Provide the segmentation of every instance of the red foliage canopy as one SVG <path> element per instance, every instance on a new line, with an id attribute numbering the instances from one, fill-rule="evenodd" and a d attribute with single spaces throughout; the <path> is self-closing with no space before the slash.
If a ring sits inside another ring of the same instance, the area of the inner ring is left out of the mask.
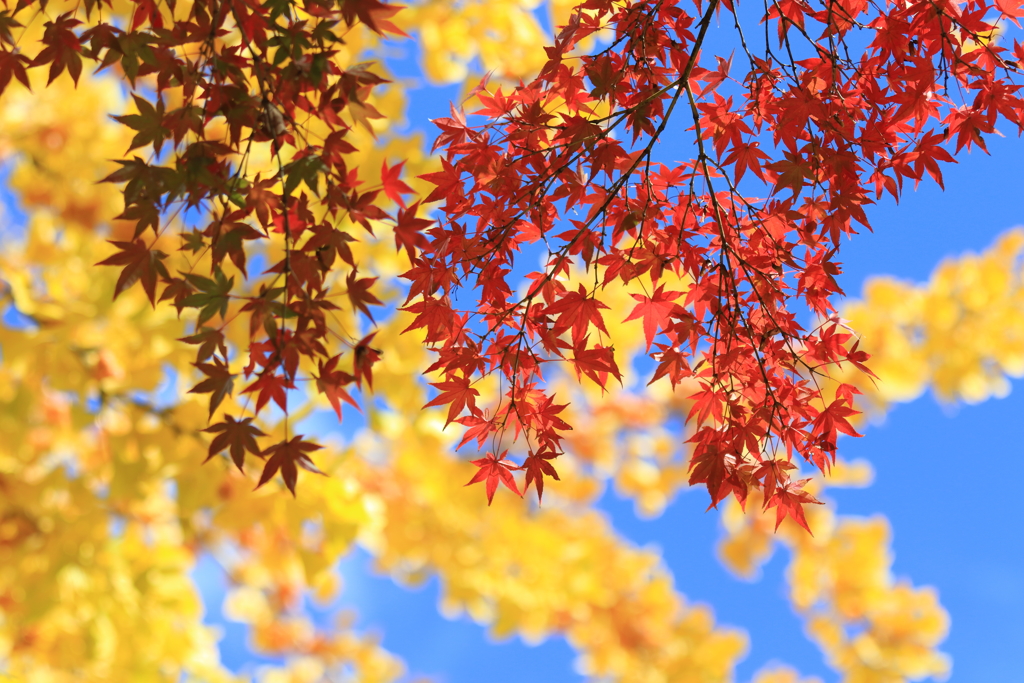
<path id="1" fill-rule="evenodd" d="M 26 78 L 27 69 L 47 68 L 51 80 L 66 70 L 77 81 L 85 59 L 99 68 L 117 64 L 132 85 L 143 75 L 156 87 L 135 92 L 138 113 L 118 119 L 137 132 L 132 145 L 165 152 L 146 160 L 134 155 L 106 180 L 124 184 L 125 218 L 138 226 L 104 263 L 123 267 L 117 293 L 139 281 L 150 298 L 198 309 L 196 367 L 205 377 L 193 391 L 211 394 L 211 414 L 235 388 L 223 332 L 229 300 L 243 297 L 251 337 L 243 391 L 254 394 L 256 412 L 287 403 L 303 366 L 320 368 L 310 378 L 339 413 L 379 357 L 369 336 L 337 350 L 327 316 L 338 306 L 325 283 L 345 280 L 350 307 L 370 316 L 375 279 L 358 275 L 343 217 L 370 231 L 373 220 L 394 223 L 396 247 L 412 257 L 406 308 L 438 354 L 437 404 L 479 445 L 508 429 L 528 443 L 527 480 L 541 493 L 567 428 L 541 374 L 546 363 L 559 360 L 601 386 L 621 376 L 605 333 L 603 287 L 618 278 L 633 294 L 657 381 L 694 381 L 691 483 L 705 483 L 714 504 L 732 492 L 743 501 L 751 487 L 764 490 L 768 504 L 799 519 L 809 496 L 787 475 L 795 458 L 825 469 L 835 455 L 838 433 L 851 433 L 852 387 L 823 397 L 819 380 L 837 363 L 867 360 L 833 314 L 840 238 L 869 223 L 864 209 L 886 191 L 898 199 L 906 180 L 941 179 L 940 162 L 983 142 L 1001 117 L 1021 130 L 1024 107 L 1017 84 L 1024 47 L 989 44 L 998 18 L 1022 16 L 1020 0 L 770 0 L 748 17 L 734 0 L 586 0 L 557 35 L 539 77 L 510 91 L 482 87 L 472 126 L 460 110 L 437 122 L 443 170 L 425 177 L 437 187 L 423 202 L 442 202 L 443 220 L 433 225 L 407 207 L 401 165 L 384 166 L 381 187 L 363 188 L 346 164 L 348 130 L 379 116 L 366 97 L 383 80 L 364 64 L 342 70 L 332 59 L 348 29 L 360 22 L 381 34 L 399 32 L 390 21 L 397 8 L 370 0 L 195 0 L 185 19 L 169 20 L 151 0 L 139 0 L 129 24 L 106 21 L 96 1 L 86 0 L 84 21 L 66 14 L 46 22 L 40 50 L 25 57 L 11 31 L 19 25 L 8 15 L 0 32 L 0 90 Z M 311 470 L 315 445 L 295 437 L 259 450 L 250 420 L 227 417 L 208 429 L 240 467 L 247 452 L 269 457 L 260 483 L 279 471 L 293 491 L 298 467 Z M 210 224 L 183 235 L 184 251 L 212 255 L 210 275 L 171 272 L 154 244 L 180 207 L 204 209 Z M 671 119 L 692 142 L 688 162 L 665 164 L 655 153 Z M 276 178 L 248 177 L 245 161 L 252 143 L 269 142 L 277 162 Z M 517 491 L 503 455 L 476 460 L 489 497 L 500 482 Z M 261 276 L 247 276 L 247 255 L 273 241 L 284 246 L 284 258 Z M 501 374 L 506 393 L 494 410 L 477 402 L 476 380 L 492 372 Z M 546 266 L 526 275 L 528 288 L 517 294 L 525 244 L 546 248 Z M 702 52 L 714 34 L 740 47 L 738 62 Z M 597 54 L 581 54 L 581 41 L 604 30 L 612 40 Z M 207 123 L 222 116 L 231 132 L 225 139 L 206 139 Z M 251 285 L 245 292 L 220 270 L 227 257 Z M 587 284 L 567 288 L 562 279 L 574 265 L 587 271 Z M 315 137 L 301 122 L 309 115 L 328 123 L 329 135 Z M 752 19 L 764 24 L 764 41 L 756 46 L 743 31 Z M 185 93 L 182 105 L 168 110 L 164 92 L 173 87 Z M 806 330 L 796 316 L 808 308 L 821 322 Z M 686 287 L 664 285 L 668 271 L 680 276 Z M 327 212 L 310 210 L 316 196 Z M 219 40 L 237 30 L 240 42 Z"/>
<path id="2" fill-rule="evenodd" d="M 949 150 L 982 146 L 1001 116 L 1021 130 L 1024 105 L 1015 82 L 1024 48 L 986 45 L 1001 14 L 1016 16 L 1020 11 L 980 0 L 766 1 L 761 19 L 772 36 L 758 51 L 749 47 L 739 6 L 730 0 L 633 2 L 586 0 L 558 35 L 538 78 L 507 92 L 481 92 L 483 123 L 471 126 L 460 112 L 438 121 L 445 170 L 426 177 L 438 187 L 425 201 L 442 201 L 447 220 L 427 231 L 430 241 L 413 264 L 408 306 L 438 352 L 448 384 L 465 383 L 473 376 L 499 371 L 508 387 L 503 408 L 485 423 L 492 432 L 505 429 L 510 418 L 529 435 L 530 457 L 557 455 L 564 425 L 544 419 L 543 363 L 561 359 L 601 385 L 620 374 L 603 335 L 601 288 L 619 278 L 639 302 L 628 318 L 642 318 L 656 380 L 697 380 L 690 420 L 694 429 L 690 484 L 705 483 L 714 505 L 731 492 L 743 501 L 751 487 L 764 489 L 766 504 L 803 521 L 802 504 L 815 501 L 788 475 L 794 456 L 825 470 L 835 456 L 838 433 L 856 434 L 849 422 L 855 389 L 841 384 L 834 399 L 823 397 L 819 380 L 837 363 L 867 360 L 833 313 L 840 239 L 869 224 L 864 208 L 887 191 L 898 199 L 906 181 L 930 177 L 942 184 L 939 162 L 953 161 Z M 741 44 L 744 76 L 733 81 L 731 61 L 718 56 L 712 69 L 701 56 L 716 16 Z M 673 116 L 682 121 L 693 144 L 691 160 L 671 165 L 656 160 L 656 145 Z M 531 286 L 521 294 L 510 279 L 525 244 L 538 240 L 547 248 L 546 268 L 526 275 Z M 611 45 L 595 55 L 578 55 L 580 41 L 606 28 L 613 30 Z M 560 281 L 574 263 L 591 275 L 590 283 L 571 290 Z M 660 279 L 669 270 L 690 284 L 684 291 L 667 291 Z M 822 322 L 809 330 L 798 324 L 796 313 L 805 306 Z M 480 302 L 466 311 L 454 303 L 468 299 L 464 290 L 473 290 Z M 484 418 L 482 407 L 458 404 L 458 412 Z M 546 468 L 529 470 L 540 491 Z M 483 366 L 465 364 L 466 357 L 483 358 Z"/>

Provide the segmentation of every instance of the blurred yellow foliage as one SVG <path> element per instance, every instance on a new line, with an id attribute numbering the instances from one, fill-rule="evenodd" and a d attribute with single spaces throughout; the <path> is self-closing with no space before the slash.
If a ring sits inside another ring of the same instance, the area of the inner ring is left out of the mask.
<path id="1" fill-rule="evenodd" d="M 752 683 L 820 683 L 820 679 L 815 677 L 807 678 L 802 678 L 796 671 L 789 667 L 783 666 L 774 667 L 763 669 L 756 674 Z"/>
<path id="2" fill-rule="evenodd" d="M 1009 393 L 1009 378 L 1024 376 L 1024 283 L 1020 262 L 1024 251 L 1024 229 L 1006 231 L 986 252 L 947 259 L 936 268 L 928 282 L 919 285 L 885 277 L 871 278 L 865 285 L 862 300 L 846 303 L 841 313 L 862 340 L 862 348 L 871 354 L 870 368 L 880 377 L 876 384 L 859 377 L 853 381 L 863 390 L 870 409 L 883 410 L 889 403 L 913 400 L 930 387 L 941 400 L 974 403 Z"/>
<path id="3" fill-rule="evenodd" d="M 742 577 L 752 578 L 773 553 L 776 542 L 781 542 L 791 553 L 787 571 L 790 601 L 796 612 L 805 619 L 809 635 L 818 644 L 830 665 L 840 673 L 842 683 L 889 683 L 926 678 L 945 678 L 950 672 L 950 659 L 937 649 L 949 632 L 949 618 L 933 588 L 914 588 L 891 574 L 890 526 L 882 515 L 864 519 L 837 516 L 831 504 L 809 510 L 808 518 L 814 537 L 787 520 L 775 535 L 773 512 L 760 513 L 760 499 L 751 497 L 746 514 L 734 500 L 729 501 L 722 513 L 726 534 L 719 545 L 719 555 L 726 566 Z M 867 482 L 862 475 L 837 481 L 817 477 L 812 490 L 838 485 L 862 485 Z M 867 463 L 855 463 L 842 468 L 863 471 Z"/>

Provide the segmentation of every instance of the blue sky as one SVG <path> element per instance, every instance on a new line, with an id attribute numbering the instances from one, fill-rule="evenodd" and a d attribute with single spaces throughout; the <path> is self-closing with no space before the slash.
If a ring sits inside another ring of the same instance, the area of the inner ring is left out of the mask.
<path id="1" fill-rule="evenodd" d="M 1024 453 L 1024 392 L 1017 381 L 1009 398 L 973 406 L 942 406 L 930 395 L 895 409 L 861 439 L 846 439 L 840 444 L 843 457 L 868 459 L 876 468 L 876 483 L 868 489 L 831 491 L 842 513 L 864 515 L 885 512 L 894 528 L 895 573 L 918 584 L 934 585 L 952 616 L 952 632 L 943 649 L 953 656 L 955 680 L 1018 683 L 1024 676 L 1024 509 L 1019 501 L 1016 462 Z M 855 236 L 841 251 L 846 270 L 840 282 L 849 294 L 856 297 L 866 276 L 882 273 L 921 282 L 943 257 L 986 248 L 1001 231 L 1024 222 L 1024 142 L 1015 137 L 989 139 L 990 157 L 976 150 L 945 170 L 947 192 L 925 182 L 918 192 L 908 192 L 898 207 L 886 200 L 868 212 L 876 231 Z M 706 493 L 696 491 L 682 495 L 661 517 L 645 522 L 634 517 L 632 504 L 608 493 L 600 504 L 619 532 L 641 545 L 658 545 L 681 591 L 691 599 L 713 604 L 719 621 L 744 628 L 750 633 L 751 651 L 737 671 L 740 682 L 769 661 L 782 661 L 829 681 L 837 680 L 802 631 L 785 598 L 784 555 L 777 554 L 754 584 L 737 581 L 718 564 L 712 547 L 719 534 L 717 512 L 705 513 Z M 577 681 L 571 648 L 559 638 L 531 647 L 516 639 L 493 644 L 482 627 L 466 619 L 449 621 L 437 614 L 439 590 L 436 580 L 411 591 L 369 571 L 369 557 L 358 551 L 342 564 L 347 588 L 339 604 L 320 613 L 326 624 L 334 607 L 355 607 L 361 625 L 382 634 L 384 646 L 404 659 L 412 673 L 429 675 L 448 683 L 476 683 L 485 673 L 489 683 L 522 680 Z M 196 574 L 209 607 L 211 621 L 224 625 L 223 655 L 231 668 L 245 668 L 261 662 L 246 649 L 244 628 L 221 620 L 219 604 L 226 585 L 215 564 L 204 560 Z M 413 128 L 426 129 L 426 119 L 448 114 L 448 100 L 457 91 L 422 87 L 410 90 Z M 416 76 L 413 44 L 395 45 L 391 66 L 400 76 Z"/>

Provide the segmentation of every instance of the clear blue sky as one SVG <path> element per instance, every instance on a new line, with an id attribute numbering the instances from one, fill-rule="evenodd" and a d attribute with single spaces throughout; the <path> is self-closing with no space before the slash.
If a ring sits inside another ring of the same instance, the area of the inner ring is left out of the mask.
<path id="1" fill-rule="evenodd" d="M 987 475 L 995 468 L 1010 474 L 1024 453 L 1024 391 L 1017 381 L 1009 398 L 973 406 L 942 406 L 930 395 L 892 410 L 884 424 L 872 426 L 863 438 L 841 442 L 842 456 L 871 460 L 878 476 L 870 489 L 831 492 L 844 514 L 886 513 L 893 525 L 896 575 L 936 587 L 952 618 L 952 632 L 943 649 L 953 656 L 955 680 L 991 683 L 1019 683 L 1024 677 L 1024 514 L 1015 477 Z M 1024 222 L 1024 142 L 1015 137 L 989 139 L 990 157 L 976 151 L 945 170 L 947 193 L 927 182 L 898 207 L 886 202 L 870 211 L 876 233 L 859 235 L 843 247 L 844 288 L 855 297 L 866 277 L 883 273 L 920 282 L 944 256 L 986 248 L 1001 231 Z M 717 563 L 712 550 L 719 533 L 717 512 L 705 513 L 706 494 L 697 491 L 683 495 L 658 519 L 643 522 L 634 517 L 631 504 L 609 495 L 600 503 L 620 532 L 640 545 L 657 544 L 674 574 L 678 588 L 690 598 L 712 604 L 719 621 L 744 628 L 750 633 L 751 651 L 737 673 L 741 682 L 767 662 L 778 659 L 829 682 L 837 680 L 803 633 L 785 598 L 784 555 L 778 553 L 755 584 L 736 581 Z M 555 639 L 533 648 L 516 639 L 493 645 L 483 628 L 467 620 L 448 621 L 437 614 L 438 586 L 435 580 L 412 592 L 368 572 L 368 557 L 358 552 L 343 564 L 347 590 L 338 605 L 357 609 L 360 624 L 383 633 L 383 646 L 405 659 L 411 672 L 451 683 L 478 683 L 485 673 L 488 683 L 583 680 L 572 668 L 573 653 L 565 642 Z M 259 662 L 246 650 L 244 628 L 221 620 L 220 603 L 225 584 L 215 565 L 204 560 L 196 574 L 210 609 L 210 620 L 225 625 L 224 658 L 231 667 L 240 668 Z M 446 115 L 453 90 L 412 89 L 413 128 L 427 129 L 426 119 Z M 393 66 L 399 74 L 413 75 L 412 44 L 396 45 Z"/>

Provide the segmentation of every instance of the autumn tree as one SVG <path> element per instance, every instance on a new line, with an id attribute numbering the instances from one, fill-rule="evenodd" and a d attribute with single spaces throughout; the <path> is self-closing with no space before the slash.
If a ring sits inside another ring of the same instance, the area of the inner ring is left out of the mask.
<path id="1" fill-rule="evenodd" d="M 290 415 L 289 393 L 312 381 L 340 417 L 354 390 L 372 389 L 375 333 L 356 335 L 338 315 L 361 316 L 372 323 L 376 278 L 363 275 L 352 244 L 383 222 L 409 258 L 405 309 L 437 353 L 434 405 L 449 405 L 448 420 L 469 427 L 467 440 L 489 448 L 472 482 L 485 482 L 489 501 L 499 483 L 519 492 L 511 471 L 522 469 L 540 497 L 569 425 L 543 379 L 543 366 L 558 361 L 602 387 L 622 377 L 605 321 L 601 291 L 620 279 L 636 302 L 628 318 L 642 320 L 648 354 L 658 363 L 651 381 L 696 379 L 690 483 L 705 483 L 714 505 L 731 493 L 742 501 L 752 489 L 767 492 L 766 505 L 803 523 L 803 504 L 816 502 L 787 474 L 796 458 L 824 471 L 835 458 L 837 436 L 854 432 L 854 385 L 843 383 L 821 393 L 832 367 L 848 363 L 865 372 L 867 355 L 835 318 L 840 238 L 869 223 L 863 208 L 886 191 L 898 199 L 905 180 L 942 182 L 940 163 L 952 161 L 947 140 L 959 151 L 983 144 L 1000 116 L 1021 127 L 1013 51 L 991 43 L 996 18 L 1017 12 L 1001 6 L 917 3 L 766 6 L 764 45 L 746 40 L 740 8 L 711 1 L 690 11 L 672 2 L 622 4 L 590 0 L 570 11 L 535 79 L 506 91 L 483 82 L 473 92 L 483 124 L 470 125 L 461 109 L 437 121 L 443 170 L 422 175 L 435 189 L 407 206 L 402 160 L 382 159 L 377 185 L 366 186 L 366 165 L 352 166 L 353 132 L 382 117 L 368 98 L 387 79 L 339 56 L 360 48 L 348 35 L 357 24 L 379 36 L 405 34 L 391 21 L 397 7 L 353 0 L 340 3 L 171 6 L 133 5 L 127 32 L 92 5 L 46 20 L 37 56 L 22 55 L 10 21 L 5 80 L 29 85 L 29 70 L 46 66 L 48 83 L 65 72 L 77 83 L 84 61 L 123 71 L 137 113 L 116 117 L 134 133 L 128 150 L 150 149 L 154 156 L 123 159 L 105 181 L 121 185 L 126 206 L 117 219 L 135 227 L 100 264 L 120 267 L 115 296 L 139 282 L 149 300 L 195 311 L 194 329 L 182 340 L 197 347 L 194 366 L 204 377 L 191 391 L 209 395 L 211 457 L 228 448 L 239 469 L 248 454 L 266 456 L 261 485 L 279 473 L 294 494 L 299 469 L 318 472 L 311 455 L 320 446 L 286 430 L 280 442 L 262 445 L 253 418 L 217 412 L 226 396 L 249 395 L 255 417 L 270 405 Z M 731 59 L 699 65 L 713 21 L 722 11 L 731 14 L 745 64 L 733 75 Z M 654 152 L 678 108 L 692 137 L 692 160 L 668 166 Z M 516 255 L 541 241 L 546 263 L 539 271 L 517 273 Z M 480 379 L 497 375 L 502 396 L 492 408 L 480 404 Z M 608 31 L 611 45 L 588 54 L 579 42 Z M 444 217 L 435 223 L 421 215 L 422 203 L 441 201 Z M 158 242 L 180 234 L 178 268 Z M 249 260 L 257 254 L 270 258 L 269 269 L 249 277 Z M 505 459 L 511 442 L 526 444 L 522 464 Z M 809 326 L 799 323 L 798 299 L 818 318 Z M 229 349 L 239 348 L 247 363 L 233 363 Z"/>
<path id="2" fill-rule="evenodd" d="M 372 0 L 288 2 L 18 2 L 0 14 L 0 98 L 12 187 L 29 214 L 27 229 L 3 254 L 2 277 L 12 316 L 0 333 L 3 445 L 3 656 L 10 673 L 35 679 L 227 680 L 187 574 L 197 552 L 217 553 L 236 583 L 229 610 L 252 625 L 259 649 L 296 658 L 275 676 L 307 681 L 340 669 L 370 680 L 392 680 L 400 669 L 394 658 L 352 630 L 316 631 L 300 606 L 304 592 L 333 593 L 336 563 L 357 541 L 372 549 L 383 569 L 409 580 L 434 572 L 446 581 L 446 604 L 492 622 L 495 632 L 570 636 L 589 675 L 597 678 L 730 680 L 744 638 L 680 596 L 660 559 L 631 545 L 592 510 L 608 478 L 654 513 L 683 485 L 702 484 L 724 511 L 723 557 L 739 574 L 751 571 L 777 539 L 792 551 L 793 602 L 832 664 L 851 680 L 880 670 L 885 681 L 942 674 L 946 617 L 933 592 L 896 582 L 888 566 L 886 523 L 837 519 L 831 507 L 804 509 L 826 486 L 866 482 L 865 470 L 836 459 L 838 434 L 856 434 L 855 396 L 866 392 L 880 408 L 895 390 L 836 310 L 840 239 L 868 225 L 867 206 L 885 191 L 898 198 L 907 182 L 935 181 L 956 152 L 983 144 L 1001 117 L 1020 126 L 1021 104 L 1013 80 L 1021 47 L 991 40 L 1000 16 L 1013 17 L 1019 8 L 970 3 L 774 3 L 749 15 L 734 2 L 553 3 L 550 40 L 522 2 L 425 2 L 403 10 Z M 433 124 L 431 154 L 391 125 L 403 117 L 402 89 L 374 57 L 409 34 L 421 42 L 430 79 L 466 82 L 465 100 Z M 365 427 L 359 441 L 338 449 L 302 432 L 303 418 L 321 408 Z M 970 396 L 983 391 L 960 365 L 947 374 L 918 371 L 912 384 Z M 618 382 L 640 357 L 648 357 L 650 390 L 634 396 Z M 864 336 L 884 365 L 887 335 L 921 336 L 898 328 Z M 519 494 L 533 485 L 543 509 L 495 493 L 502 485 Z M 884 642 L 882 660 L 863 661 L 855 639 Z M 658 151 L 667 134 L 679 136 L 688 161 Z M 919 620 L 894 630 L 892 609 L 912 605 Z M 655 462 L 628 444 L 640 435 L 656 441 Z M 800 578 L 825 566 L 836 579 L 825 586 Z M 738 66 L 717 51 L 738 40 Z M 447 456 L 461 448 L 477 468 Z M 521 556 L 490 552 L 515 544 Z"/>
<path id="3" fill-rule="evenodd" d="M 542 367 L 559 360 L 601 386 L 622 378 L 603 315 L 601 292 L 615 278 L 628 287 L 656 370 L 652 381 L 697 379 L 690 483 L 705 483 L 713 502 L 767 488 L 767 505 L 802 521 L 804 503 L 814 502 L 787 473 L 795 457 L 824 470 L 834 458 L 838 433 L 851 434 L 855 386 L 841 383 L 825 396 L 820 385 L 843 362 L 862 368 L 867 356 L 833 316 L 840 237 L 869 224 L 863 208 L 885 191 L 898 198 L 905 179 L 942 181 L 940 163 L 953 161 L 944 141 L 955 142 L 955 151 L 982 145 L 999 117 L 1021 124 L 1011 51 L 987 42 L 997 28 L 987 5 L 769 6 L 762 20 L 779 42 L 747 43 L 740 10 L 710 2 L 692 14 L 675 3 L 592 2 L 574 8 L 535 79 L 506 93 L 483 83 L 474 91 L 486 123 L 470 126 L 461 110 L 439 121 L 443 169 L 422 177 L 436 187 L 422 201 L 444 201 L 437 225 L 420 215 L 421 201 L 406 205 L 401 161 L 381 164 L 380 184 L 369 190 L 344 156 L 354 151 L 349 132 L 380 115 L 366 97 L 385 80 L 362 64 L 342 69 L 332 58 L 347 41 L 335 29 L 361 22 L 378 35 L 403 33 L 389 19 L 398 10 L 376 3 L 297 9 L 193 6 L 167 30 L 159 13 L 133 9 L 132 30 L 145 37 L 148 63 L 120 42 L 119 29 L 102 21 L 76 35 L 70 15 L 48 25 L 35 66 L 49 65 L 50 80 L 67 68 L 74 79 L 83 50 L 102 65 L 120 64 L 132 84 L 140 72 L 156 80 L 155 102 L 133 93 L 138 112 L 118 119 L 135 131 L 130 148 L 174 146 L 173 166 L 131 158 L 105 180 L 126 185 L 124 219 L 136 228 L 103 263 L 122 267 L 115 294 L 138 281 L 149 297 L 198 311 L 195 330 L 185 340 L 199 347 L 194 365 L 205 377 L 192 391 L 209 394 L 211 419 L 238 377 L 228 357 L 227 320 L 248 319 L 243 394 L 252 394 L 256 415 L 272 403 L 288 415 L 288 396 L 298 381 L 313 381 L 340 416 L 353 388 L 372 387 L 375 335 L 352 336 L 335 320 L 334 281 L 343 277 L 348 311 L 374 320 L 370 307 L 382 305 L 352 252 L 353 230 L 338 228 L 338 221 L 373 232 L 372 220 L 391 225 L 396 245 L 410 257 L 405 309 L 438 354 L 435 398 L 488 454 L 475 461 L 490 500 L 499 482 L 517 491 L 512 469 L 523 469 L 540 496 L 569 425 L 557 415 L 565 408 L 544 387 Z M 211 456 L 228 445 L 239 468 L 248 452 L 266 454 L 263 483 L 279 472 L 293 493 L 299 468 L 317 472 L 310 455 L 318 445 L 289 434 L 275 445 L 259 446 L 250 419 L 226 414 L 208 428 L 218 435 Z M 733 77 L 731 59 L 706 69 L 698 63 L 715 15 L 730 11 L 748 70 Z M 184 231 L 189 268 L 171 272 L 155 242 L 181 209 L 199 209 L 211 222 Z M 654 150 L 676 109 L 689 113 L 694 159 L 672 167 L 657 160 Z M 547 262 L 517 289 L 516 254 L 541 241 Z M 248 278 L 247 256 L 266 242 L 273 264 L 262 278 Z M 477 404 L 479 379 L 498 375 L 502 397 L 492 408 Z M 588 56 L 578 44 L 604 30 L 615 36 L 611 45 Z M 808 330 L 797 319 L 796 298 L 819 318 Z M 507 461 L 507 442 L 526 443 L 525 462 Z M 216 39 L 235 26 L 239 42 L 218 50 Z M 224 263 L 230 262 L 248 291 L 237 295 Z M 739 186 L 748 170 L 755 188 L 765 201 Z M 226 129 L 218 140 L 206 135 L 214 120 Z M 194 272 L 209 251 L 208 275 Z M 181 99 L 168 111 L 164 95 Z"/>
<path id="4" fill-rule="evenodd" d="M 558 35 L 537 78 L 506 93 L 499 87 L 479 93 L 483 123 L 470 126 L 460 112 L 439 122 L 444 170 L 424 177 L 437 186 L 426 200 L 443 200 L 444 216 L 408 274 L 415 328 L 425 327 L 445 378 L 439 398 L 484 440 L 507 429 L 530 436 L 526 483 L 555 475 L 547 461 L 559 455 L 566 423 L 554 416 L 553 397 L 543 389 L 541 367 L 559 358 L 602 387 L 621 376 L 603 313 L 602 289 L 619 279 L 636 302 L 627 319 L 642 319 L 646 349 L 657 364 L 651 382 L 695 380 L 689 484 L 706 484 L 713 505 L 732 493 L 742 502 L 752 490 L 764 491 L 766 505 L 803 523 L 803 504 L 815 501 L 786 473 L 802 460 L 824 471 L 834 459 L 838 433 L 853 435 L 855 385 L 844 383 L 822 390 L 833 369 L 847 363 L 868 374 L 867 355 L 835 314 L 840 239 L 870 225 L 864 208 L 886 192 L 898 199 L 906 180 L 942 182 L 941 165 L 962 150 L 981 145 L 1000 117 L 1022 130 L 1021 107 L 1011 50 L 990 44 L 998 17 L 1017 10 L 978 3 L 850 3 L 765 5 L 765 44 L 748 43 L 743 27 L 750 19 L 732 4 L 697 3 L 695 12 L 671 2 L 620 3 L 584 2 Z M 715 18 L 725 11 L 739 40 L 744 64 L 736 78 L 730 58 L 702 67 L 700 58 Z M 666 165 L 654 151 L 675 115 L 692 136 L 691 161 Z M 505 387 L 502 403 L 489 415 L 475 406 L 472 378 L 499 372 Z M 544 269 L 526 274 L 526 289 L 510 284 L 522 246 L 542 240 L 547 255 Z M 604 29 L 612 33 L 610 47 L 582 55 L 578 43 Z M 500 472 L 499 460 L 476 461 L 489 482 Z M 816 317 L 812 326 L 801 324 L 795 302 L 802 301 Z M 457 305 L 468 287 L 480 298 L 475 308 Z"/>

